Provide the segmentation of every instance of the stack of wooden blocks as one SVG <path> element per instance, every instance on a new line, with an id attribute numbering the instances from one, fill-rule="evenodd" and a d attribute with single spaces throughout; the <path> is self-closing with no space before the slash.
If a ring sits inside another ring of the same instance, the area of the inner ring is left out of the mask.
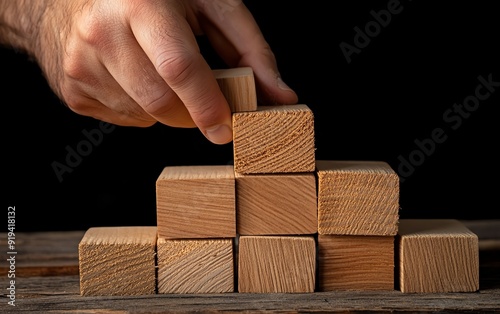
<path id="1" fill-rule="evenodd" d="M 400 290 L 404 292 L 473 292 L 479 289 L 478 237 L 457 220 L 399 220 L 399 177 L 387 163 L 379 161 L 315 160 L 314 116 L 308 105 L 274 106 L 258 106 L 252 68 L 214 70 L 215 76 L 233 111 L 233 165 L 190 165 L 165 167 L 156 181 L 157 213 L 157 226 L 94 227 L 87 230 L 79 246 L 80 286 L 81 295 L 203 294 L 208 293 L 312 293 L 318 291 L 353 290 Z"/>

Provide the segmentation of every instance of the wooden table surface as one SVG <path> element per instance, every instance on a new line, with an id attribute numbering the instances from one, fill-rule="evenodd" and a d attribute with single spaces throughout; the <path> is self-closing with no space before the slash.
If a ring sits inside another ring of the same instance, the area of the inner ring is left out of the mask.
<path id="1" fill-rule="evenodd" d="M 361 313 L 404 313 L 441 312 L 500 313 L 500 221 L 464 221 L 469 228 L 480 237 L 480 291 L 472 293 L 404 294 L 399 291 L 350 291 L 320 292 L 304 294 L 246 294 L 242 293 L 191 295 L 157 295 L 105 297 L 82 297 L 79 293 L 78 254 L 78 244 L 85 231 L 55 232 L 16 233 L 15 294 L 15 307 L 8 304 L 10 291 L 8 274 L 9 268 L 7 242 L 7 233 L 0 233 L 0 242 L 4 250 L 0 254 L 0 293 L 1 297 L 0 313 L 186 313 L 217 312 L 235 313 Z"/>

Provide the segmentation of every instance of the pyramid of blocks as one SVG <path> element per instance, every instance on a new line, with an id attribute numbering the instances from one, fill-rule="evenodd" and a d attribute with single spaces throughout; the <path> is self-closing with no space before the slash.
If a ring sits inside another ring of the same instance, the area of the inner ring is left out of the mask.
<path id="1" fill-rule="evenodd" d="M 313 293 L 319 291 L 352 290 L 399 290 L 404 293 L 473 292 L 479 288 L 478 238 L 459 221 L 447 219 L 399 219 L 399 177 L 385 161 L 315 160 L 314 114 L 306 104 L 283 106 L 258 106 L 252 68 L 241 68 L 214 70 L 215 77 L 232 110 L 233 128 L 233 165 L 203 165 L 165 166 L 156 182 L 157 226 L 94 227 L 87 230 L 79 245 L 80 291 L 82 296 L 164 294 L 252 293 Z"/>

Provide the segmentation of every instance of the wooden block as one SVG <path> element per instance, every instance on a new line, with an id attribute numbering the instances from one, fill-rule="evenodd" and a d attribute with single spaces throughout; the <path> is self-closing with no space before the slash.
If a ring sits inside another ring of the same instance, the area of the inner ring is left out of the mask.
<path id="1" fill-rule="evenodd" d="M 405 293 L 436 293 L 459 292 L 474 292 L 479 290 L 479 250 L 478 237 L 461 222 L 453 219 L 401 219 L 398 233 L 399 251 L 399 289 Z"/>
<path id="2" fill-rule="evenodd" d="M 313 173 L 271 174 L 257 174 L 247 175 L 236 173 L 237 234 L 242 235 L 284 235 L 315 234 L 317 230 L 316 181 Z"/>
<path id="3" fill-rule="evenodd" d="M 221 293 L 234 292 L 234 274 L 233 243 L 233 239 L 199 239 L 173 240 L 162 238 L 158 238 L 157 246 L 158 270 L 158 293 L 162 294 L 175 293 Z"/>
<path id="4" fill-rule="evenodd" d="M 218 69 L 213 70 L 214 75 L 218 83 L 221 90 L 229 104 L 232 112 L 253 111 L 257 110 L 257 99 L 254 75 L 251 67 L 238 67 L 240 68 Z"/>
<path id="5" fill-rule="evenodd" d="M 233 166 L 224 165 L 213 165 L 211 166 L 173 166 L 165 167 L 156 181 L 157 211 L 157 224 L 159 237 L 172 238 L 228 238 L 236 236 L 235 181 Z"/>
<path id="6" fill-rule="evenodd" d="M 375 161 L 352 161 L 316 160 L 318 188 L 318 233 L 336 235 L 369 235 L 392 236 L 397 234 L 399 215 L 399 178 L 395 171 L 385 162 Z"/>
<path id="7" fill-rule="evenodd" d="M 241 293 L 305 293 L 314 292 L 315 284 L 316 249 L 315 240 L 313 236 L 240 236 L 239 241 L 238 274 L 238 291 Z"/>
<path id="8" fill-rule="evenodd" d="M 318 255 L 319 265 L 318 282 L 320 291 L 351 290 L 394 290 L 394 242 L 395 236 L 378 236 L 318 235 Z"/>
<path id="9" fill-rule="evenodd" d="M 233 113 L 233 136 L 234 166 L 236 172 L 245 174 L 258 173 L 280 173 L 315 172 L 315 159 L 314 118 L 309 106 L 302 105 L 272 106 L 258 106 L 257 111 Z"/>
<path id="10" fill-rule="evenodd" d="M 157 231 L 156 227 L 142 226 L 122 227 L 94 227 L 87 230 L 78 246 L 79 256 L 80 292 L 82 296 L 104 296 L 143 295 L 156 293 L 156 243 Z"/>

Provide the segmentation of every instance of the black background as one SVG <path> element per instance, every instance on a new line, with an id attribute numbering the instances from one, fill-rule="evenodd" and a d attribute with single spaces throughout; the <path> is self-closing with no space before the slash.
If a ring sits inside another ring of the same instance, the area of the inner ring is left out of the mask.
<path id="1" fill-rule="evenodd" d="M 392 16 L 391 21 L 348 63 L 339 46 L 343 42 L 353 45 L 356 26 L 362 29 L 374 19 L 370 12 L 385 9 L 390 1 L 320 1 L 295 2 L 275 1 L 246 1 L 275 53 L 283 79 L 299 94 L 299 102 L 309 105 L 315 116 L 317 159 L 354 160 L 380 160 L 388 162 L 405 180 L 401 184 L 401 218 L 495 219 L 499 217 L 497 197 L 499 171 L 496 157 L 499 93 L 499 87 L 453 130 L 443 117 L 445 112 L 474 93 L 480 76 L 500 82 L 499 17 L 493 2 L 473 1 L 447 3 L 401 0 L 402 11 Z M 67 230 L 84 230 L 93 226 L 156 225 L 155 182 L 163 167 L 171 165 L 227 164 L 232 162 L 232 144 L 219 146 L 209 143 L 197 129 L 177 129 L 162 125 L 145 128 L 116 127 L 75 167 L 59 181 L 52 167 L 54 161 L 64 163 L 68 146 L 74 148 L 85 138 L 83 132 L 99 128 L 99 121 L 74 114 L 55 98 L 36 65 L 21 54 L 3 48 L 0 52 L 2 129 L 2 173 L 4 206 L 16 206 L 16 231 Z M 446 142 L 434 144 L 433 152 L 423 155 L 415 141 L 428 140 L 436 127 L 447 134 Z M 199 44 L 213 68 L 223 66 L 202 37 Z M 401 158 L 408 160 L 417 153 L 425 158 L 410 171 L 401 168 Z"/>

